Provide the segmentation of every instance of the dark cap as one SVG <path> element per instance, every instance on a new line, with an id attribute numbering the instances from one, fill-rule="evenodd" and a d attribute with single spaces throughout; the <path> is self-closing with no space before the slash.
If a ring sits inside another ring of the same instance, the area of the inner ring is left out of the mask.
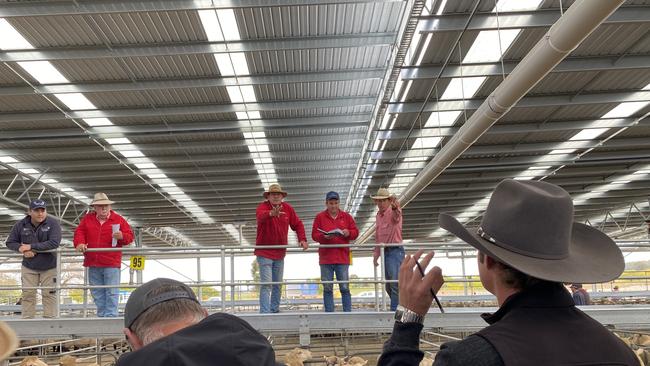
<path id="1" fill-rule="evenodd" d="M 339 200 L 339 195 L 338 193 L 334 191 L 331 191 L 326 194 L 326 201 L 331 200 Z"/>
<path id="2" fill-rule="evenodd" d="M 30 210 L 39 209 L 37 208 L 42 208 L 46 209 L 46 203 L 45 201 L 40 199 L 36 199 L 31 202 L 29 208 L 30 206 Z"/>
<path id="3" fill-rule="evenodd" d="M 172 279 L 164 278 L 157 278 L 146 283 L 135 289 L 130 295 L 125 307 L 124 319 L 126 328 L 130 328 L 137 318 L 149 308 L 157 304 L 171 300 L 183 298 L 193 300 L 199 303 L 194 293 L 191 288 L 181 282 Z M 163 292 L 153 295 L 153 291 L 163 286 L 172 286 L 178 289 Z"/>
<path id="4" fill-rule="evenodd" d="M 583 287 L 581 283 L 572 283 L 570 287 L 575 288 L 581 288 Z"/>

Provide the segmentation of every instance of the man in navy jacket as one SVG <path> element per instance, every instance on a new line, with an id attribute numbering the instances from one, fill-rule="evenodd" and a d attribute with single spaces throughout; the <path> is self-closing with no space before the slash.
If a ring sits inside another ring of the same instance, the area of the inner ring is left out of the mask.
<path id="1" fill-rule="evenodd" d="M 29 214 L 14 225 L 5 245 L 10 249 L 22 253 L 23 257 L 21 272 L 23 290 L 21 307 L 22 307 L 22 318 L 34 318 L 36 303 L 36 291 L 35 287 L 42 286 L 41 291 L 44 311 L 43 316 L 47 318 L 56 317 L 56 258 L 54 254 L 41 252 L 55 249 L 60 246 L 61 236 L 61 229 L 59 223 L 54 219 L 48 218 L 45 200 L 37 199 L 30 203 Z"/>

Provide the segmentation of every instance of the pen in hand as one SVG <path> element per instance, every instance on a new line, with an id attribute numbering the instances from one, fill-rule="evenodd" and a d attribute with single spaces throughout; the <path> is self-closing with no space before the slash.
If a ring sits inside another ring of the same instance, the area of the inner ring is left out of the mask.
<path id="1" fill-rule="evenodd" d="M 434 291 L 430 287 L 429 291 L 430 290 L 432 296 L 435 301 L 441 312 L 442 313 L 444 313 L 444 310 L 441 304 Z M 425 275 L 425 274 L 423 270 L 418 261 L 416 261 L 416 264 L 418 269 L 422 276 L 423 278 Z"/>

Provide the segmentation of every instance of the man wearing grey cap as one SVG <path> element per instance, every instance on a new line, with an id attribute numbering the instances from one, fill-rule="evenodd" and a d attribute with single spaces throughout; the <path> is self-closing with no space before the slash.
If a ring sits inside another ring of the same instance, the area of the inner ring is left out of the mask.
<path id="1" fill-rule="evenodd" d="M 57 280 L 56 275 L 56 258 L 54 254 L 40 252 L 58 248 L 61 240 L 61 228 L 57 221 L 47 216 L 46 203 L 43 199 L 36 199 L 30 203 L 28 215 L 15 224 L 6 241 L 6 246 L 10 249 L 23 254 L 21 276 L 23 289 L 21 306 L 23 318 L 34 318 L 36 305 L 36 291 L 35 287 L 42 286 L 41 292 L 44 311 L 43 316 L 47 318 L 56 317 L 56 291 L 54 287 Z"/>
<path id="2" fill-rule="evenodd" d="M 126 304 L 124 317 L 125 325 L 124 332 L 133 351 L 122 355 L 116 365 L 146 365 L 150 366 L 163 365 L 213 365 L 217 364 L 239 366 L 276 366 L 275 354 L 268 340 L 243 320 L 230 314 L 216 313 L 208 316 L 206 311 L 199 303 L 194 293 L 187 285 L 175 280 L 164 278 L 157 278 L 142 285 L 132 292 Z"/>

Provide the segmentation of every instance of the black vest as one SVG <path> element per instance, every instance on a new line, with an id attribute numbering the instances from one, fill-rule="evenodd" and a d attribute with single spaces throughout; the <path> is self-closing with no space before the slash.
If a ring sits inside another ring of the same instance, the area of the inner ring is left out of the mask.
<path id="1" fill-rule="evenodd" d="M 576 308 L 568 291 L 560 283 L 543 282 L 509 297 L 496 313 L 481 315 L 491 325 L 476 333 L 494 346 L 506 366 L 515 365 L 519 366 L 534 365 L 616 365 L 639 366 L 638 360 L 631 349 L 602 325 Z"/>

